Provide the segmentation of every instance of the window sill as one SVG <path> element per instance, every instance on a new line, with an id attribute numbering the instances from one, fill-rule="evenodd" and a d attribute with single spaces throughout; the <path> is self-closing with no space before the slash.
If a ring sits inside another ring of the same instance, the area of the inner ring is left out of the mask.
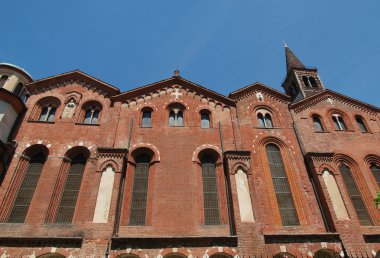
<path id="1" fill-rule="evenodd" d="M 315 131 L 315 133 L 323 133 L 321 134 L 326 133 L 331 133 L 328 131 Z"/>
<path id="2" fill-rule="evenodd" d="M 262 129 L 267 130 L 270 129 L 268 130 L 273 129 L 283 129 L 279 127 L 259 127 L 253 126 L 254 129 Z"/>
<path id="3" fill-rule="evenodd" d="M 140 126 L 140 128 L 154 128 L 151 126 Z"/>
<path id="4" fill-rule="evenodd" d="M 356 132 L 353 130 L 335 130 L 335 132 Z"/>
<path id="5" fill-rule="evenodd" d="M 33 120 L 27 120 L 28 123 L 36 123 L 49 124 L 53 124 L 56 122 L 54 121 L 47 121 Z"/>
<path id="6" fill-rule="evenodd" d="M 75 123 L 75 125 L 79 125 L 90 126 L 100 126 L 100 124 L 96 124 L 82 123 Z"/>

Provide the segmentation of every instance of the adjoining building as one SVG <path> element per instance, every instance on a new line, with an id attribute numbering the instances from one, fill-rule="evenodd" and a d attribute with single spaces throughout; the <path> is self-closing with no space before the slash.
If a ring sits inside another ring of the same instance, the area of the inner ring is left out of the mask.
<path id="1" fill-rule="evenodd" d="M 189 257 L 217 258 L 248 257 L 375 257 L 380 254 L 380 215 L 373 201 L 380 187 L 380 109 L 330 90 L 323 83 L 316 68 L 306 67 L 286 45 L 286 77 L 282 85 L 284 93 L 257 82 L 242 88 L 225 96 L 181 77 L 178 70 L 170 78 L 121 93 L 117 88 L 78 70 L 33 81 L 28 77 L 23 77 L 29 95 L 18 130 L 9 130 L 6 137 L 16 148 L 0 189 L 0 255 L 7 257 L 108 257 L 117 258 L 145 257 L 166 258 Z M 21 99 L 13 95 L 21 107 L 12 114 L 23 114 L 24 108 Z"/>

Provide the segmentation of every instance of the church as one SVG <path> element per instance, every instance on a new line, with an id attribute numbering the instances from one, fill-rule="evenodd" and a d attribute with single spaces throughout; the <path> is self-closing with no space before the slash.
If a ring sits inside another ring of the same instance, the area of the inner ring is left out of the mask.
<path id="1" fill-rule="evenodd" d="M 380 109 L 326 88 L 316 68 L 306 67 L 289 47 L 285 45 L 286 77 L 282 84 L 283 93 L 257 81 L 225 96 L 186 79 L 176 70 L 171 77 L 123 92 L 116 87 L 78 70 L 35 80 L 22 68 L 10 64 L 0 63 L 0 257 L 57 258 L 70 257 L 161 258 L 328 257 L 380 257 L 380 214 L 374 202 L 380 187 Z"/>

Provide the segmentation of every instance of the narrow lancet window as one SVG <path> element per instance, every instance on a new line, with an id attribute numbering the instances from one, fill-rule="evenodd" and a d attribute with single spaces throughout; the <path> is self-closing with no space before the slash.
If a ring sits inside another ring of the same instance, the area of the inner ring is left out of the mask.
<path id="1" fill-rule="evenodd" d="M 208 155 L 201 158 L 202 168 L 203 193 L 205 224 L 208 225 L 215 225 L 220 224 L 219 205 L 218 191 L 216 170 L 215 159 Z"/>

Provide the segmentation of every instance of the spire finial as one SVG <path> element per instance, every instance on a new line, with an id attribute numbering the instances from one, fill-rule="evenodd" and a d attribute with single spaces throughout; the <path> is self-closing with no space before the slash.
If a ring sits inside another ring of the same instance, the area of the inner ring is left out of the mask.
<path id="1" fill-rule="evenodd" d="M 285 48 L 288 47 L 288 46 L 285 40 L 283 40 L 283 43 Z"/>
<path id="2" fill-rule="evenodd" d="M 177 68 L 175 71 L 174 70 L 173 77 L 180 77 L 180 71 L 178 70 L 178 66 Z"/>

